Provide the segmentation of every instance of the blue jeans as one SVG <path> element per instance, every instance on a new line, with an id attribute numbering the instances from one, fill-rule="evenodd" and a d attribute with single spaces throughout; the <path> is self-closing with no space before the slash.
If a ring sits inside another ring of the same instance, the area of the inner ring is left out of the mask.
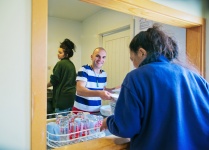
<path id="1" fill-rule="evenodd" d="M 68 116 L 66 115 L 70 112 L 68 111 L 72 111 L 72 107 L 62 110 L 58 109 L 60 108 L 55 108 L 55 113 L 59 113 L 64 116 Z M 66 113 L 65 114 L 65 112 L 66 112 Z"/>

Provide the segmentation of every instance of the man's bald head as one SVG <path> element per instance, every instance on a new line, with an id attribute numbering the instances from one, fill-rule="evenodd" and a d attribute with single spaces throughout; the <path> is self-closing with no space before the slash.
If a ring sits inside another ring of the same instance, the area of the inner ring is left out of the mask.
<path id="1" fill-rule="evenodd" d="M 96 48 L 95 48 L 92 54 L 95 54 L 93 53 L 97 52 L 101 50 L 104 50 L 106 53 L 106 50 L 102 47 L 98 47 Z"/>

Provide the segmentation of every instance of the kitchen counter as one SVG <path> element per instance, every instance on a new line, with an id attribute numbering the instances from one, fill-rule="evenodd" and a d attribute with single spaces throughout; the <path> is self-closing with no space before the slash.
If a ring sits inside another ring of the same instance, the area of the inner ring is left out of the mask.
<path id="1" fill-rule="evenodd" d="M 110 136 L 105 136 L 105 137 L 92 140 L 79 143 L 65 146 L 57 148 L 54 149 L 56 150 L 128 150 L 129 148 L 129 143 L 127 139 L 125 139 L 112 135 L 108 135 Z"/>

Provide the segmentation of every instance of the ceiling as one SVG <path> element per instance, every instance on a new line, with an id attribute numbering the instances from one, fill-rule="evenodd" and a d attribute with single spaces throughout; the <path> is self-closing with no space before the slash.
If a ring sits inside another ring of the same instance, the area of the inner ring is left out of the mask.
<path id="1" fill-rule="evenodd" d="M 94 5 L 79 1 L 80 0 L 48 0 L 48 16 L 52 17 L 56 17 L 66 19 L 74 20 L 78 21 L 82 21 L 86 18 L 103 9 L 102 7 Z"/>

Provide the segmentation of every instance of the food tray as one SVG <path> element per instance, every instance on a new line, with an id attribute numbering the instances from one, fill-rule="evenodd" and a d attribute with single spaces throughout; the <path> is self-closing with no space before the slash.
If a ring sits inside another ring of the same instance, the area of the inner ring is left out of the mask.
<path id="1" fill-rule="evenodd" d="M 74 121 L 70 123 L 66 126 L 62 126 L 60 122 L 60 124 L 57 123 L 58 119 L 54 119 L 54 121 L 48 123 L 47 126 L 47 145 L 52 148 L 57 148 L 63 146 L 77 143 L 94 139 L 100 138 L 105 136 L 105 132 L 104 131 L 100 131 L 101 123 L 103 122 L 101 122 L 103 118 L 101 118 L 103 116 L 99 116 L 88 114 L 88 117 L 87 122 L 90 124 L 84 128 L 84 124 L 80 123 L 83 121 L 79 122 L 80 121 L 76 122 L 78 120 L 82 120 L 78 117 L 75 117 L 74 120 Z M 52 115 L 59 116 L 59 117 L 63 114 L 59 114 L 57 113 Z M 88 119 L 90 118 L 94 118 L 93 122 L 92 120 L 89 121 Z M 69 112 L 69 114 L 75 113 L 73 112 Z M 85 119 L 86 115 L 85 117 L 85 114 L 83 119 L 84 121 Z M 100 118 L 101 119 L 94 119 L 96 118 Z M 74 131 L 71 130 L 73 127 Z M 75 119 L 76 118 L 78 118 L 79 119 Z"/>

